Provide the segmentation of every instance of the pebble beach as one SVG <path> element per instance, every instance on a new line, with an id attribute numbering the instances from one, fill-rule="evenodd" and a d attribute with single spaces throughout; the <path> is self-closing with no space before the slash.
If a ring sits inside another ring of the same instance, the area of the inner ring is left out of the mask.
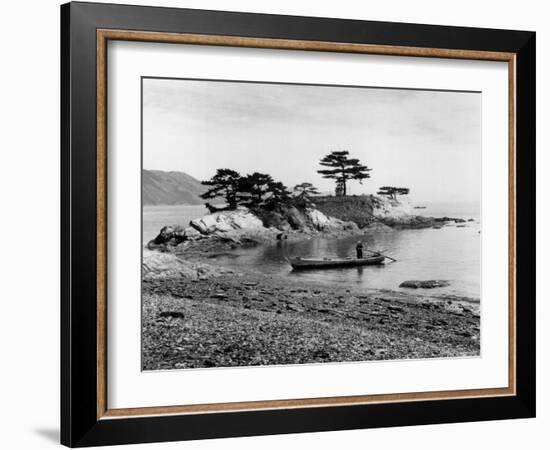
<path id="1" fill-rule="evenodd" d="M 273 364 L 294 364 L 478 356 L 480 351 L 480 327 L 479 304 L 461 297 L 433 296 L 412 289 L 410 294 L 386 290 L 370 291 L 298 283 L 254 273 L 239 273 L 197 263 L 183 276 L 145 277 L 143 281 L 143 370 L 154 370 L 246 366 Z M 182 268 L 189 265 L 181 261 Z"/>

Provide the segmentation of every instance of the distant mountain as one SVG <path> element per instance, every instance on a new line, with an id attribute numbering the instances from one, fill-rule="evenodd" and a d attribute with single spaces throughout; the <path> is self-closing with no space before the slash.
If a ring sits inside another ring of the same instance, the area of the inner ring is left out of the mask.
<path id="1" fill-rule="evenodd" d="M 200 181 L 185 173 L 173 171 L 168 172 L 157 170 L 143 170 L 142 179 L 142 183 L 143 205 L 174 205 L 178 204 L 195 205 L 205 204 L 205 201 L 199 196 L 207 190 L 207 186 L 202 185 Z"/>

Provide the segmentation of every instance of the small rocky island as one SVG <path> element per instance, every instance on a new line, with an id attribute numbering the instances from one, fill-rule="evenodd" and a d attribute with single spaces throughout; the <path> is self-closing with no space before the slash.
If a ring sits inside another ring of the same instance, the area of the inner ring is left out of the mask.
<path id="1" fill-rule="evenodd" d="M 191 250 L 223 248 L 250 245 L 256 245 L 284 239 L 306 239 L 320 235 L 338 237 L 353 235 L 361 236 L 374 231 L 431 228 L 439 228 L 445 225 L 466 223 L 467 219 L 448 217 L 429 217 L 416 215 L 411 212 L 412 208 L 409 199 L 393 200 L 372 196 L 356 196 L 340 199 L 336 205 L 330 196 L 315 198 L 315 202 L 301 208 L 285 205 L 273 210 L 250 209 L 245 207 L 237 207 L 233 210 L 218 211 L 190 221 L 187 225 L 167 225 L 160 230 L 158 235 L 147 244 L 147 248 L 185 253 Z"/>

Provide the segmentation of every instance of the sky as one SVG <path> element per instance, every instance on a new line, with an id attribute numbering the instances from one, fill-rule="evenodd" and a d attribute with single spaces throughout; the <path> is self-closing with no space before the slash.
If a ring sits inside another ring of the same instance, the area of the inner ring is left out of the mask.
<path id="1" fill-rule="evenodd" d="M 478 202 L 480 198 L 481 178 L 481 93 L 329 86 L 270 84 L 247 82 L 157 79 L 144 78 L 143 83 L 143 168 L 184 172 L 200 180 L 210 179 L 218 168 L 230 168 L 244 174 L 255 172 L 268 173 L 290 187 L 302 182 L 312 182 L 321 192 L 334 192 L 334 180 L 324 179 L 317 172 L 320 158 L 335 150 L 345 150 L 371 169 L 371 177 L 361 183 L 353 180 L 348 186 L 348 194 L 375 193 L 381 185 L 409 187 L 411 199 L 417 201 L 456 202 Z"/>

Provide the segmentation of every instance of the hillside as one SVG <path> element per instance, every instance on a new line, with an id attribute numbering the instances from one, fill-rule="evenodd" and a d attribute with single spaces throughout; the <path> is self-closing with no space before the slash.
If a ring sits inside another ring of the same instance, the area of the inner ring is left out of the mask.
<path id="1" fill-rule="evenodd" d="M 157 170 L 144 170 L 142 174 L 142 183 L 143 205 L 174 205 L 179 204 L 196 205 L 203 204 L 205 201 L 199 196 L 206 191 L 207 187 L 201 184 L 200 181 L 185 173 L 172 171 L 168 172 Z"/>

